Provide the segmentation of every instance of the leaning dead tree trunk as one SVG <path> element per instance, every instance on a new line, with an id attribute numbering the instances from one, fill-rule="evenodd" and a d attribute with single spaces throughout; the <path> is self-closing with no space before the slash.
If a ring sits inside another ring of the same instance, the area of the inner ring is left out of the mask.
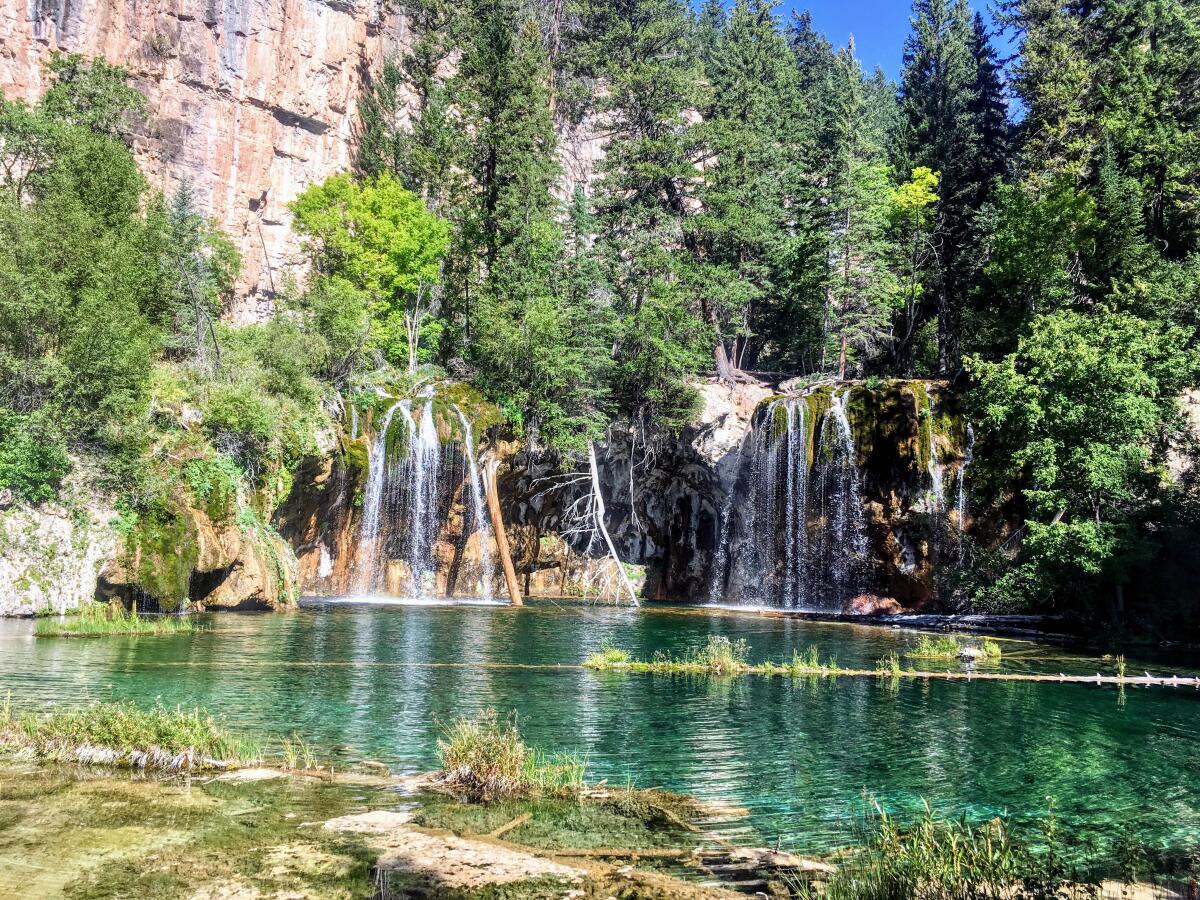
<path id="1" fill-rule="evenodd" d="M 510 551 L 499 500 L 497 475 L 498 461 L 491 457 L 484 463 L 484 476 L 486 500 L 499 554 L 502 564 L 506 585 L 512 606 L 523 606 L 523 601 Z"/>
<path id="2" fill-rule="evenodd" d="M 589 442 L 588 448 L 592 490 L 591 499 L 591 508 L 596 528 L 602 536 L 607 546 L 609 554 L 616 569 L 621 582 L 628 594 L 630 600 L 634 606 L 638 606 L 639 602 L 634 589 L 617 554 L 615 547 L 605 524 L 605 507 L 602 494 L 597 461 L 593 442 Z"/>

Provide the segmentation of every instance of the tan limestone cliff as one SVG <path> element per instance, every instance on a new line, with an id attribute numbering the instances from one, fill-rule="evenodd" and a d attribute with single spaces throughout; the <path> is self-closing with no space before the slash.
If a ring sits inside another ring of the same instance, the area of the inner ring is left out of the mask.
<path id="1" fill-rule="evenodd" d="M 0 0 L 0 88 L 6 97 L 36 99 L 44 88 L 44 65 L 54 50 L 101 56 L 127 67 L 149 102 L 150 118 L 136 138 L 135 151 L 152 187 L 169 192 L 186 179 L 202 212 L 212 217 L 238 245 L 244 256 L 241 299 L 231 318 L 247 322 L 260 316 L 285 268 L 299 261 L 286 204 L 309 184 L 348 167 L 356 101 L 366 76 L 406 40 L 401 18 L 384 10 L 383 0 Z"/>

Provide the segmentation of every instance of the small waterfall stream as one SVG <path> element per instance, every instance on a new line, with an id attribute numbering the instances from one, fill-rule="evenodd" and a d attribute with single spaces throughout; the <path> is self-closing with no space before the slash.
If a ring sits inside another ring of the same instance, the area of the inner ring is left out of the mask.
<path id="1" fill-rule="evenodd" d="M 455 409 L 464 430 L 465 453 L 467 458 L 469 484 L 471 496 L 471 507 L 474 531 L 478 535 L 481 575 L 480 598 L 489 601 L 493 599 L 492 586 L 494 578 L 494 570 L 489 543 L 492 537 L 485 504 L 481 477 L 475 452 L 472 427 L 461 408 L 456 405 Z"/>
<path id="2" fill-rule="evenodd" d="M 868 561 L 867 534 L 856 448 L 846 408 L 849 389 L 834 394 L 830 408 L 823 421 L 816 463 L 815 492 L 819 505 L 819 558 L 824 576 L 819 609 L 843 609 L 858 591 L 864 568 Z"/>
<path id="3" fill-rule="evenodd" d="M 966 479 L 968 470 L 973 461 L 975 437 L 972 425 L 968 422 L 966 426 L 966 444 L 962 463 L 959 470 L 957 482 L 957 497 L 956 508 L 958 529 L 962 533 L 965 529 L 967 506 Z"/>
<path id="4" fill-rule="evenodd" d="M 419 426 L 415 423 L 409 407 L 405 407 L 412 437 L 405 460 L 406 478 L 404 520 L 408 533 L 407 559 L 410 567 L 410 594 L 415 597 L 422 597 L 430 593 L 435 572 L 433 552 L 440 523 L 438 512 L 441 448 L 431 402 L 424 403 Z"/>
<path id="5" fill-rule="evenodd" d="M 945 492 L 944 479 L 935 432 L 934 424 L 935 410 L 932 398 L 930 398 L 926 418 L 927 439 L 929 448 L 929 453 L 927 465 L 931 488 L 931 512 L 937 513 L 941 512 L 945 505 Z"/>
<path id="6" fill-rule="evenodd" d="M 369 470 L 367 483 L 364 491 L 357 563 L 353 581 L 353 588 L 356 593 L 369 593 L 379 587 L 381 550 L 381 532 L 382 513 L 389 476 L 389 468 L 387 458 L 387 442 L 389 429 L 396 412 L 403 407 L 403 402 L 397 402 L 388 409 L 376 439 L 369 446 Z"/>
<path id="7" fill-rule="evenodd" d="M 493 599 L 494 566 L 491 549 L 491 534 L 471 424 L 459 406 L 452 407 L 463 429 L 462 447 L 441 443 L 432 399 L 421 399 L 419 412 L 410 398 L 391 404 L 368 448 L 369 472 L 364 490 L 355 565 L 351 581 L 352 591 L 360 596 L 400 591 L 405 597 L 420 598 L 431 596 L 438 590 L 437 546 L 455 496 L 462 497 L 464 542 L 470 534 L 478 534 L 479 571 L 471 586 L 483 600 Z M 389 575 L 389 564 L 401 560 L 407 565 L 402 586 L 396 584 L 396 574 Z M 391 432 L 398 414 L 404 423 L 404 438 Z M 357 416 L 352 416 L 351 427 L 357 429 Z"/>

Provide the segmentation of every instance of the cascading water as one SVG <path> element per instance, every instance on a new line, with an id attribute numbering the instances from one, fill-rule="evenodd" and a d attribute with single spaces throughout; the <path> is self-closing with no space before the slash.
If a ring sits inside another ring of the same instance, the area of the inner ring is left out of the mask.
<path id="1" fill-rule="evenodd" d="M 407 555 L 411 573 L 411 592 L 414 597 L 423 597 L 429 592 L 434 574 L 433 552 L 440 518 L 438 514 L 438 483 L 441 459 L 441 448 L 433 413 L 433 402 L 426 402 L 423 408 L 419 428 L 406 407 L 412 435 L 406 460 L 406 522 L 408 526 L 408 540 Z"/>
<path id="2" fill-rule="evenodd" d="M 389 468 L 387 456 L 387 442 L 389 429 L 396 412 L 404 406 L 403 402 L 398 402 L 388 409 L 377 437 L 369 446 L 369 474 L 364 492 L 357 562 L 353 586 L 356 593 L 368 593 L 379 589 L 382 514 L 389 478 Z"/>
<path id="3" fill-rule="evenodd" d="M 363 595 L 399 589 L 412 598 L 427 597 L 435 591 L 437 578 L 435 550 L 447 517 L 447 505 L 461 486 L 464 538 L 477 533 L 479 546 L 479 597 L 491 601 L 495 570 L 491 548 L 491 533 L 471 425 L 460 408 L 454 407 L 463 429 L 463 451 L 443 457 L 444 449 L 440 441 L 432 400 L 424 401 L 420 412 L 414 412 L 413 401 L 406 399 L 393 404 L 385 414 L 380 430 L 368 448 L 370 470 L 364 491 L 357 559 L 352 581 L 353 592 Z M 388 562 L 402 559 L 407 565 L 407 582 L 401 587 L 389 583 Z M 389 455 L 389 432 L 398 413 L 406 427 L 403 441 L 391 434 L 392 451 Z M 459 482 L 458 455 L 464 456 L 461 482 Z"/>
<path id="4" fill-rule="evenodd" d="M 777 399 L 760 408 L 747 434 L 723 480 L 728 486 L 723 502 L 709 588 L 710 602 L 763 605 L 814 611 L 844 611 L 860 596 L 878 597 L 891 588 L 892 565 L 904 577 L 914 578 L 917 541 L 928 541 L 924 552 L 934 568 L 954 497 L 947 494 L 956 486 L 960 529 L 965 508 L 965 469 L 970 463 L 972 435 L 968 427 L 968 449 L 960 467 L 955 456 L 946 461 L 946 439 L 937 435 L 933 402 L 922 410 L 916 427 L 923 458 L 915 472 L 908 468 L 908 437 L 889 446 L 895 427 L 889 420 L 850 422 L 851 391 L 863 390 L 865 415 L 875 415 L 879 395 L 870 388 L 817 388 L 810 395 Z M 901 470 L 916 475 L 912 508 L 927 515 L 885 520 L 879 559 L 874 559 L 866 498 L 868 472 L 899 480 L 905 494 L 881 499 L 884 515 L 890 515 L 888 503 L 905 503 L 910 482 Z M 861 448 L 856 445 L 855 427 L 862 427 L 867 444 Z"/>
<path id="5" fill-rule="evenodd" d="M 841 610 L 860 590 L 863 572 L 868 560 L 867 534 L 856 448 L 846 408 L 849 390 L 834 394 L 831 406 L 822 423 L 816 466 L 814 492 L 820 506 L 818 556 L 823 576 L 821 607 Z"/>
<path id="6" fill-rule="evenodd" d="M 465 452 L 467 459 L 469 484 L 471 496 L 472 524 L 478 536 L 481 575 L 480 598 L 489 601 L 493 599 L 492 588 L 494 577 L 494 570 L 489 543 L 491 539 L 491 532 L 486 511 L 481 477 L 476 458 L 472 427 L 462 410 L 456 405 L 455 409 L 464 431 Z"/>
<path id="7" fill-rule="evenodd" d="M 806 594 L 804 582 L 805 572 L 800 564 L 801 553 L 808 543 L 804 512 L 807 489 L 807 443 L 803 426 L 806 404 L 803 400 L 786 399 L 770 403 L 750 438 L 752 442 L 749 460 L 749 497 L 745 507 L 744 532 L 748 539 L 733 561 L 732 580 L 760 603 L 775 601 L 793 608 Z M 782 532 L 779 527 L 781 521 L 785 523 Z"/>
<path id="8" fill-rule="evenodd" d="M 927 439 L 929 447 L 928 472 L 930 478 L 931 494 L 930 511 L 936 513 L 941 512 L 945 504 L 945 496 L 944 477 L 939 455 L 934 426 L 934 406 L 931 398 L 926 415 Z"/>
<path id="9" fill-rule="evenodd" d="M 957 484 L 957 500 L 956 507 L 958 528 L 960 532 L 965 531 L 966 523 L 967 497 L 965 488 L 967 472 L 973 461 L 975 438 L 973 428 L 970 423 L 966 423 L 966 444 L 962 463 L 959 470 Z"/>

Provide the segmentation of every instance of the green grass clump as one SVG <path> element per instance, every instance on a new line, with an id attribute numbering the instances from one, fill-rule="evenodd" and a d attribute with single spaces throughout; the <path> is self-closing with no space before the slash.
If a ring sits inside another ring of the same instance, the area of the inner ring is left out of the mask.
<path id="1" fill-rule="evenodd" d="M 473 718 L 459 718 L 447 726 L 438 742 L 438 751 L 441 762 L 440 780 L 469 802 L 487 802 L 531 796 L 565 797 L 578 795 L 584 788 L 584 761 L 574 754 L 547 754 L 526 745 L 521 737 L 514 718 L 501 722 L 495 710 L 490 709 Z"/>
<path id="2" fill-rule="evenodd" d="M 705 645 L 689 652 L 682 660 L 689 668 L 702 670 L 712 674 L 732 674 L 750 669 L 747 659 L 749 650 L 746 640 L 730 641 L 727 637 L 710 635 Z"/>
<path id="3" fill-rule="evenodd" d="M 121 606 L 96 603 L 82 608 L 77 614 L 61 618 L 49 618 L 39 619 L 36 624 L 36 635 L 42 637 L 96 637 L 100 636 L 189 634 L 201 629 L 189 618 L 176 616 L 143 617 L 135 610 L 127 611 Z"/>
<path id="4" fill-rule="evenodd" d="M 606 643 L 602 645 L 601 650 L 590 655 L 583 663 L 584 668 L 603 671 L 628 666 L 630 659 L 628 653 Z"/>
<path id="5" fill-rule="evenodd" d="M 883 676 L 899 677 L 902 673 L 899 656 L 894 651 L 876 662 L 876 674 Z"/>
<path id="6" fill-rule="evenodd" d="M 233 767 L 257 761 L 261 756 L 255 743 L 229 733 L 211 716 L 201 709 L 167 709 L 161 706 L 146 710 L 124 702 L 101 703 L 78 709 L 57 710 L 45 716 L 14 712 L 9 700 L 0 709 L 0 749 L 39 758 L 102 765 L 117 765 L 168 770 Z"/>
<path id="7" fill-rule="evenodd" d="M 310 744 L 296 732 L 290 737 L 283 738 L 281 745 L 283 760 L 287 768 L 293 770 L 300 769 L 311 770 L 316 768 L 316 759 Z"/>
<path id="8" fill-rule="evenodd" d="M 984 658 L 998 659 L 1003 655 L 999 643 L 991 639 L 985 639 L 978 647 L 967 644 L 950 635 L 937 636 L 922 634 L 913 649 L 905 655 L 910 658 L 919 659 L 952 660 L 960 657 L 965 649 L 970 648 L 978 651 Z"/>
<path id="9" fill-rule="evenodd" d="M 1065 846 L 1052 813 L 1042 823 L 1038 850 L 1015 838 L 1003 817 L 974 827 L 964 820 L 946 821 L 935 818 L 927 804 L 923 817 L 906 827 L 878 807 L 865 821 L 862 847 L 846 855 L 837 873 L 824 883 L 819 893 L 811 884 L 794 884 L 794 896 L 808 900 L 890 900 L 1033 900 L 1037 898 L 1079 898 L 1096 896 L 1095 887 L 1064 861 Z"/>
<path id="10" fill-rule="evenodd" d="M 632 659 L 625 651 L 606 645 L 600 651 L 589 656 L 583 664 L 584 668 L 603 671 L 617 670 L 642 673 L 671 674 L 742 675 L 809 677 L 816 676 L 834 676 L 842 673 L 835 658 L 822 659 L 819 648 L 810 645 L 803 652 L 794 650 L 791 660 L 778 663 L 769 660 L 758 665 L 748 662 L 749 648 L 744 640 L 733 642 L 723 636 L 710 636 L 704 646 L 693 648 L 678 656 L 660 652 L 650 661 Z"/>
<path id="11" fill-rule="evenodd" d="M 937 636 L 921 634 L 914 648 L 906 654 L 910 658 L 933 659 L 957 659 L 963 647 L 957 639 L 949 635 Z"/>

